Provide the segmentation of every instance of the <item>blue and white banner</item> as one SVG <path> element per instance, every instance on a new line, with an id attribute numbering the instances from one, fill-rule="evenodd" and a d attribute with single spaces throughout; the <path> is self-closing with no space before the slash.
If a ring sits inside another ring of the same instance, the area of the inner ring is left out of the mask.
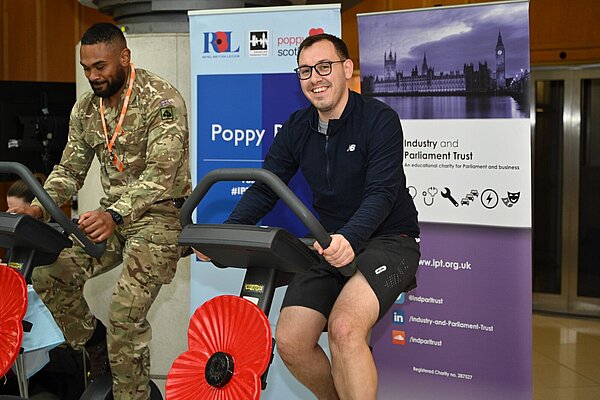
<path id="1" fill-rule="evenodd" d="M 193 182 L 197 183 L 207 172 L 219 168 L 261 168 L 263 159 L 279 129 L 292 112 L 308 105 L 293 69 L 297 66 L 297 48 L 304 38 L 310 35 L 325 32 L 341 37 L 340 4 L 193 11 L 189 13 L 192 96 L 191 114 L 192 118 L 191 150 Z M 224 294 L 239 294 L 243 279 L 244 270 L 215 268 L 212 264 L 192 261 L 190 314 L 209 298 Z M 214 185 L 197 210 L 196 221 L 204 223 L 222 223 L 251 183 L 247 182 L 226 182 Z M 304 399 L 310 397 L 310 393 L 292 377 L 277 355 L 268 375 L 268 387 L 261 397 L 267 399 Z M 299 235 L 306 231 L 283 205 L 279 205 L 262 222 L 266 225 L 282 226 Z M 310 195 L 302 177 L 298 174 L 290 185 L 303 201 L 310 202 Z M 278 288 L 269 317 L 273 328 L 277 320 L 284 288 Z"/>
<path id="2" fill-rule="evenodd" d="M 422 256 L 418 274 L 418 289 L 402 296 L 373 331 L 372 343 L 379 372 L 379 399 L 391 400 L 401 397 L 417 400 L 434 399 L 531 400 L 531 178 L 529 102 L 529 21 L 527 0 L 359 15 L 361 93 L 383 100 L 398 112 L 404 129 L 404 166 L 410 191 L 419 212 Z"/>

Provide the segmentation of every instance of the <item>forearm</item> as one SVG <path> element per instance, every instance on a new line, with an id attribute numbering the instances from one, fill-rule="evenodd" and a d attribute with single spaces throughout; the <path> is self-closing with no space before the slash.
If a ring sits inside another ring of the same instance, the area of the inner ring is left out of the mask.
<path id="1" fill-rule="evenodd" d="M 93 158 L 93 151 L 78 135 L 70 134 L 69 142 L 67 143 L 60 162 L 55 167 L 44 184 L 44 189 L 57 205 L 62 205 L 71 199 L 73 195 L 83 186 L 85 179 Z M 50 218 L 49 214 L 38 200 L 34 199 L 32 205 L 39 207 L 43 212 L 45 221 Z"/>
<path id="2" fill-rule="evenodd" d="M 372 196 L 364 200 L 360 207 L 346 224 L 335 232 L 344 236 L 350 243 L 355 252 L 359 250 L 385 220 L 388 216 L 390 211 L 393 206 L 393 200 L 384 194 Z"/>
<path id="3" fill-rule="evenodd" d="M 372 128 L 372 133 L 366 165 L 366 177 L 361 204 L 350 219 L 338 232 L 346 237 L 356 251 L 366 242 L 388 217 L 397 202 L 400 191 L 406 187 L 406 180 L 403 169 L 403 134 L 399 119 L 393 111 L 385 110 Z"/>

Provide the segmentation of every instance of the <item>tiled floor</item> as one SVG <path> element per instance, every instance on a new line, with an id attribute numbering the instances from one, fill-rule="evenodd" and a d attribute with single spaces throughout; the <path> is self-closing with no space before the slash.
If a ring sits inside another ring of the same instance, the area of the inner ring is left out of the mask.
<path id="1" fill-rule="evenodd" d="M 533 400 L 600 400 L 600 319 L 566 317 L 555 315 L 533 313 Z M 57 397 L 40 395 L 34 398 L 38 400 L 53 400 Z"/>
<path id="2" fill-rule="evenodd" d="M 533 313 L 533 400 L 600 400 L 600 319 L 566 317 L 554 315 Z"/>

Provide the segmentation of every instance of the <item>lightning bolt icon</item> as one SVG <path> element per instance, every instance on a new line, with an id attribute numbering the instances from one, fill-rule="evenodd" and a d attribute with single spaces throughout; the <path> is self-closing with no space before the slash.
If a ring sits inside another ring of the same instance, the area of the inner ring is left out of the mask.
<path id="1" fill-rule="evenodd" d="M 490 209 L 495 208 L 498 202 L 498 196 L 496 192 L 492 189 L 485 189 L 481 194 L 481 203 L 485 208 Z"/>

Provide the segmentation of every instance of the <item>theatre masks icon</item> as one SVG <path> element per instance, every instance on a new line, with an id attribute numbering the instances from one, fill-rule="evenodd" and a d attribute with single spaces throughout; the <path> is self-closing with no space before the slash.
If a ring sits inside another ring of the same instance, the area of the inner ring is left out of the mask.
<path id="1" fill-rule="evenodd" d="M 507 190 L 507 197 L 502 198 L 503 203 L 508 207 L 512 207 L 519 201 L 520 197 L 520 192 L 508 192 Z"/>

